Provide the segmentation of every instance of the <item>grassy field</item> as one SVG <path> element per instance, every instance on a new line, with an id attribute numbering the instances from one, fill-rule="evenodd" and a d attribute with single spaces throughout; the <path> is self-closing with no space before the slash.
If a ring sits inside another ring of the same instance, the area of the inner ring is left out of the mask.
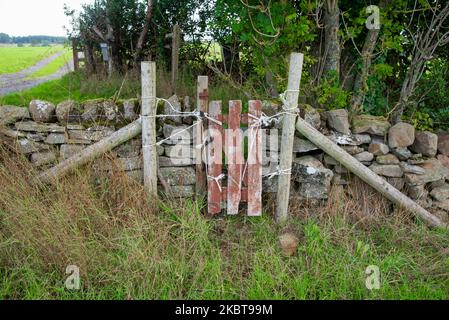
<path id="1" fill-rule="evenodd" d="M 41 60 L 53 54 L 63 50 L 63 46 L 43 47 L 0 47 L 0 74 L 15 73 L 20 71 L 35 64 Z"/>
<path id="2" fill-rule="evenodd" d="M 229 217 L 207 218 L 201 214 L 202 203 L 166 199 L 158 203 L 147 199 L 141 186 L 127 179 L 123 173 L 117 172 L 111 180 L 98 180 L 95 186 L 90 171 L 80 171 L 62 181 L 54 188 L 33 185 L 30 181 L 35 174 L 26 162 L 0 154 L 0 299 L 449 299 L 449 240 L 446 233 L 428 229 L 402 212 L 389 213 L 388 205 L 370 189 L 357 181 L 347 193 L 335 188 L 327 205 L 312 206 L 300 205 L 295 200 L 290 211 L 292 218 L 290 224 L 283 229 L 273 223 L 270 204 L 262 218 Z M 278 243 L 278 236 L 286 231 L 296 234 L 301 239 L 296 254 L 292 257 L 283 256 Z M 81 275 L 81 289 L 77 291 L 66 290 L 64 283 L 67 277 L 65 270 L 68 265 L 78 265 Z M 365 286 L 365 271 L 368 265 L 377 265 L 381 272 L 381 289 L 370 291 Z"/>
<path id="3" fill-rule="evenodd" d="M 52 74 L 58 71 L 65 65 L 72 60 L 73 56 L 72 50 L 65 49 L 63 54 L 39 70 L 28 77 L 30 79 L 32 79 L 47 76 Z"/>

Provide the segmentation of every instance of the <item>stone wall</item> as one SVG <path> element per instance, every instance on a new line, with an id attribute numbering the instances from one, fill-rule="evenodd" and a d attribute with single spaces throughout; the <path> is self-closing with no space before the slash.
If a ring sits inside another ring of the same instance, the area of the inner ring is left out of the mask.
<path id="1" fill-rule="evenodd" d="M 301 116 L 366 166 L 445 221 L 449 211 L 449 133 L 417 132 L 410 124 L 402 123 L 393 126 L 382 117 L 358 116 L 350 122 L 346 110 L 335 110 L 321 113 L 309 106 L 301 105 Z M 40 170 L 45 170 L 59 161 L 66 159 L 138 118 L 140 106 L 137 100 L 121 101 L 117 103 L 107 100 L 88 101 L 79 105 L 70 100 L 55 106 L 47 101 L 31 101 L 29 109 L 10 106 L 0 106 L 0 140 L 9 146 L 14 146 L 21 152 Z M 171 106 L 166 102 L 160 105 L 159 113 L 173 115 L 167 118 L 158 119 L 158 141 L 163 141 L 158 148 L 160 171 L 176 197 L 189 197 L 194 194 L 195 176 L 192 130 L 187 138 L 183 134 L 181 140 L 170 138 L 175 130 L 185 130 L 194 122 L 193 118 L 179 117 L 178 111 L 193 111 L 189 97 L 181 100 L 174 96 L 169 99 Z M 350 172 L 298 134 L 294 143 L 294 160 L 291 172 L 292 182 L 292 194 L 296 198 L 326 200 L 331 184 L 347 186 L 351 180 Z M 141 149 L 141 138 L 136 138 L 112 150 L 112 161 L 96 161 L 92 167 L 103 172 L 112 172 L 114 168 L 122 169 L 131 177 L 139 182 L 143 181 Z M 277 192 L 278 149 L 282 132 L 278 131 L 273 141 L 268 134 L 263 156 L 264 192 Z M 269 115 L 277 113 L 278 107 L 264 101 L 264 112 Z M 274 122 L 271 129 L 280 128 L 280 122 Z M 266 133 L 270 133 L 270 128 L 265 128 Z"/>

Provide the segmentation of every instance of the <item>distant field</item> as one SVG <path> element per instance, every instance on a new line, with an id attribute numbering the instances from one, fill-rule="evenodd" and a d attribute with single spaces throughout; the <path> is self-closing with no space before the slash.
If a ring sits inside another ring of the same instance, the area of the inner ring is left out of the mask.
<path id="1" fill-rule="evenodd" d="M 73 50 L 66 49 L 64 54 L 57 58 L 41 69 L 29 76 L 31 79 L 45 76 L 50 75 L 56 72 L 71 60 L 73 56 L 72 51 Z"/>
<path id="2" fill-rule="evenodd" d="M 41 60 L 53 54 L 63 50 L 63 46 L 59 45 L 58 46 L 48 47 L 0 47 L 0 74 L 15 73 L 20 71 L 35 64 Z"/>

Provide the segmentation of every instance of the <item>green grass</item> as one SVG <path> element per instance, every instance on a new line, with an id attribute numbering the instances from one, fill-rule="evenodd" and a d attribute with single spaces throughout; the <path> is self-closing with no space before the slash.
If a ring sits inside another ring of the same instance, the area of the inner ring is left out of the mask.
<path id="1" fill-rule="evenodd" d="M 261 218 L 229 217 L 210 219 L 201 214 L 202 204 L 189 201 L 165 200 L 156 204 L 146 199 L 141 187 L 129 182 L 119 172 L 110 180 L 102 180 L 95 186 L 90 183 L 91 177 L 88 172 L 80 171 L 54 188 L 33 186 L 27 182 L 31 173 L 15 159 L 3 159 L 0 166 L 0 299 L 449 299 L 449 240 L 446 232 L 431 230 L 420 224 L 387 216 L 356 221 L 350 209 L 351 202 L 358 203 L 360 199 L 351 199 L 347 196 L 334 197 L 328 205 L 310 208 L 315 215 L 303 215 L 308 209 L 297 212 L 292 210 L 293 218 L 285 230 L 276 226 L 269 211 Z M 285 257 L 279 248 L 278 236 L 286 230 L 295 234 L 301 239 L 296 254 L 292 257 Z M 65 268 L 69 265 L 80 266 L 82 288 L 78 292 L 65 289 Z M 381 290 L 370 291 L 365 286 L 365 271 L 368 265 L 377 265 L 381 272 Z"/>
<path id="2" fill-rule="evenodd" d="M 53 54 L 62 50 L 63 46 L 46 47 L 0 47 L 0 74 L 15 73 L 20 71 L 35 64 L 45 58 Z"/>
<path id="3" fill-rule="evenodd" d="M 72 50 L 65 50 L 63 54 L 45 66 L 28 77 L 30 79 L 32 79 L 47 76 L 52 74 L 58 71 L 65 65 L 70 61 L 72 60 L 73 56 Z"/>

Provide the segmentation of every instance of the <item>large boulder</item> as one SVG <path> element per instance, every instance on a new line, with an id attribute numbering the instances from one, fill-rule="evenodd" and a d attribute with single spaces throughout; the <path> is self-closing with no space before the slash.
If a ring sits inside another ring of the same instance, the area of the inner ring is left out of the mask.
<path id="1" fill-rule="evenodd" d="M 439 133 L 438 136 L 438 151 L 442 154 L 446 156 L 449 156 L 449 133 Z"/>
<path id="2" fill-rule="evenodd" d="M 181 104 L 177 95 L 172 95 L 164 104 L 164 114 L 167 115 L 173 115 L 170 117 L 165 118 L 176 123 L 177 124 L 182 124 L 183 120 L 180 116 L 181 112 L 182 112 L 182 108 Z"/>
<path id="3" fill-rule="evenodd" d="M 6 105 L 8 106 L 0 106 L 0 126 L 4 126 L 15 123 L 16 122 L 23 119 L 27 119 L 30 118 L 30 114 L 27 108 L 23 108 L 14 106 L 10 106 Z"/>
<path id="4" fill-rule="evenodd" d="M 319 160 L 311 156 L 307 156 L 295 159 L 292 168 L 292 174 L 293 180 L 299 184 L 299 194 L 301 198 L 310 199 L 327 199 L 333 176 L 333 172 L 325 167 Z"/>
<path id="5" fill-rule="evenodd" d="M 435 157 L 437 153 L 438 145 L 438 136 L 435 134 L 430 132 L 424 131 L 426 132 L 417 132 L 415 137 L 415 141 L 411 148 L 415 153 L 420 153 L 424 156 L 431 157 Z"/>
<path id="6" fill-rule="evenodd" d="M 325 118 L 326 116 L 328 127 L 338 132 L 345 134 L 350 134 L 350 128 L 348 111 L 344 109 L 339 109 L 337 110 L 332 110 L 325 113 Z"/>
<path id="7" fill-rule="evenodd" d="M 75 110 L 77 106 L 75 101 L 71 100 L 67 100 L 57 105 L 56 110 L 56 116 L 57 118 L 59 123 L 64 125 L 70 122 L 71 115 L 73 115 L 74 111 Z"/>
<path id="8" fill-rule="evenodd" d="M 36 122 L 45 123 L 52 122 L 56 120 L 55 109 L 56 109 L 55 105 L 49 102 L 40 100 L 32 100 L 30 103 L 29 107 L 29 111 L 33 120 Z"/>
<path id="9" fill-rule="evenodd" d="M 367 133 L 380 136 L 385 136 L 391 126 L 387 119 L 382 117 L 378 117 L 366 115 L 355 116 L 352 122 L 352 129 L 353 133 Z"/>
<path id="10" fill-rule="evenodd" d="M 401 122 L 395 125 L 389 129 L 389 134 L 388 139 L 390 148 L 403 148 L 411 146 L 415 140 L 415 129 L 411 124 Z"/>

